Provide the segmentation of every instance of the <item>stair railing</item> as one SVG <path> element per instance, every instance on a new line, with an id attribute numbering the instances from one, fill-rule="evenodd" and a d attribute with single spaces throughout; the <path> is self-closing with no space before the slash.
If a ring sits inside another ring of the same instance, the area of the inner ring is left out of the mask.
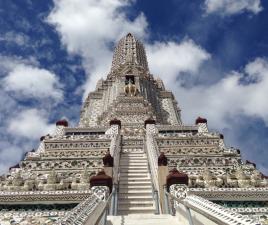
<path id="1" fill-rule="evenodd" d="M 159 191 L 158 172 L 158 160 L 159 152 L 152 133 L 150 131 L 149 126 L 151 125 L 147 125 L 146 128 L 146 137 L 144 141 L 144 149 L 147 154 L 149 164 L 149 168 L 152 180 L 153 192 L 154 192 L 153 195 L 155 202 L 156 210 L 156 214 L 159 214 L 160 212 L 160 208 L 159 195 Z"/>
<path id="2" fill-rule="evenodd" d="M 112 196 L 115 189 L 114 188 L 111 194 L 109 194 L 109 188 L 105 186 L 96 186 L 91 188 L 92 191 L 87 199 L 80 203 L 63 217 L 58 221 L 54 224 L 57 225 L 105 225 L 107 220 L 107 216 Z"/>
<path id="3" fill-rule="evenodd" d="M 221 206 L 199 196 L 190 193 L 187 187 L 188 186 L 176 184 L 170 187 L 170 194 L 166 191 L 165 193 L 169 200 L 170 201 L 166 204 L 170 204 L 168 208 L 172 213 L 172 209 L 176 210 L 176 214 L 179 218 L 179 221 L 184 224 L 194 225 L 195 224 L 204 224 L 227 225 L 260 225 L 249 218 L 240 214 L 233 212 L 227 208 Z"/>
<path id="4" fill-rule="evenodd" d="M 113 137 L 111 143 L 110 148 L 110 152 L 111 152 L 114 159 L 113 176 L 113 189 L 114 189 L 111 202 L 111 206 L 109 214 L 112 215 L 117 215 L 117 211 L 118 195 L 118 186 L 120 174 L 119 173 L 120 154 L 121 148 L 121 141 L 122 139 L 120 134 L 117 134 L 117 135 Z"/>

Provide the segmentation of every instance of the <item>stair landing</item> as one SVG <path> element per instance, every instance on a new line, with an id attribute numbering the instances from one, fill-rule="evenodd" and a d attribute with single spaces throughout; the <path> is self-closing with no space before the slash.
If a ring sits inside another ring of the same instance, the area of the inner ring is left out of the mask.
<path id="1" fill-rule="evenodd" d="M 139 214 L 131 214 L 133 215 L 119 216 L 108 216 L 106 225 L 179 225 L 178 218 L 175 217 L 170 215 L 157 215 Z"/>

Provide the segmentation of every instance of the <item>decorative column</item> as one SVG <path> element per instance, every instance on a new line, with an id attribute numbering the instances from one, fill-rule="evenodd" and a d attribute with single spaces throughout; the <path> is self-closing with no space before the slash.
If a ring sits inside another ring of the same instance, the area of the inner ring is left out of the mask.
<path id="1" fill-rule="evenodd" d="M 62 137 L 64 135 L 65 131 L 64 132 L 65 127 L 68 127 L 68 121 L 64 119 L 62 120 L 60 120 L 56 122 L 56 126 L 55 135 L 57 137 Z"/>
<path id="2" fill-rule="evenodd" d="M 208 132 L 207 119 L 199 117 L 198 117 L 195 122 L 195 123 L 198 127 L 198 132 L 203 133 L 204 133 Z"/>
<path id="3" fill-rule="evenodd" d="M 47 136 L 41 136 L 40 139 L 40 143 L 38 148 L 36 152 L 39 153 L 41 153 L 45 151 L 45 146 L 44 141 L 46 137 Z"/>
<path id="4" fill-rule="evenodd" d="M 113 176 L 113 180 L 114 184 L 117 184 L 118 182 L 118 172 L 119 168 L 120 148 L 121 137 L 120 135 L 121 121 L 115 118 L 109 122 L 110 126 L 110 127 L 106 132 L 107 135 L 111 135 L 111 139 L 112 138 L 110 146 L 109 151 L 110 156 L 107 155 L 108 158 L 106 160 L 108 160 L 104 162 L 104 166 L 107 163 L 113 166 L 110 166 L 110 170 L 106 165 L 104 168 L 107 175 Z M 114 158 L 112 162 L 110 157 Z"/>
<path id="5" fill-rule="evenodd" d="M 153 185 L 154 196 L 156 208 L 156 213 L 161 213 L 161 211 L 163 211 L 158 209 L 162 207 L 160 202 L 159 199 L 162 199 L 159 197 L 160 191 L 161 193 L 160 188 L 158 174 L 158 159 L 159 153 L 157 148 L 157 144 L 155 143 L 154 136 L 155 132 L 156 134 L 155 120 L 151 119 L 147 119 L 145 122 L 146 134 L 146 141 L 145 146 L 144 146 L 147 152 L 147 155 L 150 167 L 149 166 Z"/>
<path id="6" fill-rule="evenodd" d="M 164 212 L 164 198 L 165 196 L 164 191 L 164 187 L 166 184 L 166 178 L 168 175 L 168 169 L 167 162 L 168 164 L 167 157 L 163 154 L 165 153 L 161 152 L 159 157 L 158 158 L 158 177 L 159 191 L 160 205 L 162 210 L 160 211 Z"/>
<path id="7" fill-rule="evenodd" d="M 223 149 L 225 148 L 224 139 L 224 135 L 223 134 L 219 134 L 220 139 L 219 140 L 219 146 L 222 150 Z"/>
<path id="8" fill-rule="evenodd" d="M 179 171 L 175 168 L 171 170 L 169 174 L 166 178 L 167 191 L 169 192 L 171 184 L 172 185 L 177 184 L 186 185 L 188 186 L 189 179 L 187 174 L 179 172 Z"/>
<path id="9" fill-rule="evenodd" d="M 109 188 L 111 194 L 112 190 L 113 183 L 112 181 L 112 177 L 109 176 L 105 174 L 104 170 L 103 170 L 99 172 L 98 172 L 96 176 L 91 177 L 90 182 L 90 186 L 91 188 L 95 186 L 105 186 Z"/>
<path id="10" fill-rule="evenodd" d="M 106 154 L 103 158 L 104 170 L 105 174 L 106 174 L 111 177 L 113 177 L 113 173 L 114 159 L 111 155 L 109 151 L 109 148 Z"/>

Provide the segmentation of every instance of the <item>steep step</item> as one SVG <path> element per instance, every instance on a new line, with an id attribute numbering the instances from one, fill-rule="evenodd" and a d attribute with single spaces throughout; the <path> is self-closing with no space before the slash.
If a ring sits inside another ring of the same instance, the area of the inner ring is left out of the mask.
<path id="1" fill-rule="evenodd" d="M 154 214 L 155 208 L 153 199 L 152 194 L 152 184 L 149 172 L 148 164 L 148 160 L 146 156 L 142 151 L 138 152 L 124 152 L 124 150 L 129 149 L 127 146 L 123 146 L 123 152 L 120 159 L 120 181 L 119 185 L 118 206 L 118 215 L 122 215 L 137 214 L 137 213 L 144 214 Z"/>
<path id="2" fill-rule="evenodd" d="M 148 170 L 148 167 L 146 163 L 146 165 L 137 167 L 137 166 L 126 164 L 128 165 L 120 165 L 120 169 L 125 169 L 125 170 L 129 169 L 132 170 L 130 169 L 135 170 L 140 170 L 144 169 Z"/>
<path id="3" fill-rule="evenodd" d="M 146 182 L 150 181 L 149 182 L 152 180 L 148 177 L 138 177 L 134 178 L 136 177 L 130 177 L 126 176 L 124 177 L 120 177 L 120 182 L 123 181 L 129 181 L 133 182 L 138 181 L 148 181 Z"/>
<path id="4" fill-rule="evenodd" d="M 147 201 L 152 201 L 152 196 L 150 195 L 132 195 L 134 196 L 128 195 L 119 195 L 118 200 L 119 198 L 119 203 L 120 205 L 120 201 L 129 199 L 130 200 L 135 200 L 140 202 Z"/>
<path id="5" fill-rule="evenodd" d="M 122 159 L 120 159 L 120 161 L 125 162 L 130 162 L 135 163 L 133 162 L 140 163 L 147 163 L 148 162 L 147 159 L 143 158 L 145 159 L 140 159 L 126 158 L 128 159 L 124 158 Z"/>
<path id="6" fill-rule="evenodd" d="M 121 184 L 120 188 L 123 189 L 135 189 L 133 190 L 138 189 L 136 190 L 141 189 L 151 189 L 152 188 L 151 184 L 143 185 L 144 186 L 140 185 L 137 185 L 133 184 L 135 185 Z"/>
<path id="7" fill-rule="evenodd" d="M 163 215 L 165 214 L 159 215 L 137 214 L 131 214 L 133 215 L 117 216 L 108 216 L 107 219 L 107 225 L 123 225 L 121 224 L 128 225 L 166 225 L 170 224 L 175 225 L 179 225 L 178 218 L 174 216 L 168 215 Z"/>
<path id="8" fill-rule="evenodd" d="M 129 158 L 134 159 L 146 159 L 146 157 L 144 156 L 131 156 L 127 155 L 123 155 L 122 154 L 121 159 L 131 159 Z"/>
<path id="9" fill-rule="evenodd" d="M 146 201 L 143 201 L 143 202 L 131 199 L 125 199 L 120 201 L 120 205 L 128 205 L 126 206 L 131 205 L 142 205 L 146 206 L 150 205 L 148 206 L 153 206 L 153 201 L 148 201 L 150 200 Z"/>
<path id="10" fill-rule="evenodd" d="M 130 175 L 130 176 L 135 174 L 140 175 L 141 175 L 141 177 L 145 176 L 146 175 L 147 177 L 151 177 L 149 175 L 148 169 L 136 170 L 125 168 L 120 168 L 120 176 L 123 177 L 121 176 L 126 176 Z"/>
<path id="11" fill-rule="evenodd" d="M 149 176 L 148 174 L 144 173 L 125 173 L 121 172 L 120 175 L 122 177 L 126 177 L 131 178 L 135 177 L 140 178 L 145 177 L 145 178 Z"/>
<path id="12" fill-rule="evenodd" d="M 127 215 L 131 213 L 137 213 L 141 214 L 146 213 L 154 213 L 155 209 L 154 207 L 150 206 L 143 206 L 131 207 L 133 206 L 127 207 L 123 206 L 122 208 L 119 204 L 118 210 L 120 211 L 120 214 L 125 214 Z"/>
<path id="13" fill-rule="evenodd" d="M 123 166 L 127 166 L 127 165 L 139 167 L 142 166 L 147 166 L 147 163 L 135 163 L 131 162 L 127 163 L 129 162 L 125 162 L 121 164 L 120 167 Z"/>
<path id="14" fill-rule="evenodd" d="M 151 182 L 150 180 L 146 181 L 140 181 L 134 180 L 136 181 L 121 180 L 120 185 L 125 186 L 123 185 L 136 186 L 151 186 Z"/>

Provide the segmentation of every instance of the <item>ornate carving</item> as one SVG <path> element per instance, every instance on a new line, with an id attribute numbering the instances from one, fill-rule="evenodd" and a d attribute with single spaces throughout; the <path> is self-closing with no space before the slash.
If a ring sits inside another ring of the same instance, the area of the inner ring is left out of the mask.
<path id="1" fill-rule="evenodd" d="M 171 195 L 172 195 L 178 200 L 183 200 L 187 197 L 188 193 L 188 187 L 186 185 L 182 184 L 174 184 L 170 186 L 170 191 Z"/>

